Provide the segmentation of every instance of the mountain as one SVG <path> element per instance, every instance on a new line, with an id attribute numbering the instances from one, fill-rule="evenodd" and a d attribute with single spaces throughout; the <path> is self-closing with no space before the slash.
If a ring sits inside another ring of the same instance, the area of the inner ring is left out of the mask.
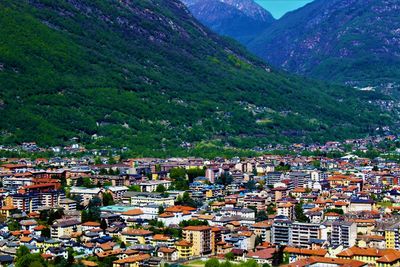
<path id="1" fill-rule="evenodd" d="M 183 0 L 193 15 L 202 23 L 217 33 L 224 36 L 228 36 L 233 38 L 244 44 L 251 39 L 252 39 L 263 31 L 275 21 L 271 14 L 252 0 Z"/>
<path id="2" fill-rule="evenodd" d="M 259 36 L 249 43 L 249 48 L 268 62 L 292 72 L 330 81 L 339 82 L 358 87 L 376 86 L 382 88 L 389 88 L 400 85 L 400 2 L 396 0 L 317 0 L 297 10 L 289 13 L 275 23 Z"/>
<path id="3" fill-rule="evenodd" d="M 360 136 L 371 133 L 379 126 L 391 124 L 390 116 L 367 102 L 382 97 L 374 92 L 363 92 L 343 87 L 329 85 L 288 75 L 272 69 L 228 39 L 220 38 L 197 22 L 183 4 L 177 0 L 101 0 L 62 0 L 58 1 L 42 0 L 2 0 L 0 4 L 0 89 L 0 144 L 10 144 L 35 140 L 40 146 L 67 144 L 71 138 L 76 137 L 89 147 L 127 147 L 139 155 L 178 155 L 193 153 L 187 146 L 207 150 L 216 147 L 229 147 L 250 148 L 276 142 L 301 141 L 306 142 Z"/>

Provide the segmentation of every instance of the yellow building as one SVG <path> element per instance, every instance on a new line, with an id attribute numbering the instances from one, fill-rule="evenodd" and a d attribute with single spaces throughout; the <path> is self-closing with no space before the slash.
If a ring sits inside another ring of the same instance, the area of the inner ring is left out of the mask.
<path id="1" fill-rule="evenodd" d="M 188 226 L 183 229 L 183 239 L 192 244 L 193 246 L 192 248 L 194 256 L 198 256 L 210 254 L 212 252 L 211 243 L 211 232 L 212 228 L 208 226 Z"/>
<path id="2" fill-rule="evenodd" d="M 4 206 L 0 208 L 0 214 L 5 217 L 8 218 L 10 217 L 13 211 L 17 209 L 17 208 L 11 205 L 12 206 Z"/>
<path id="3" fill-rule="evenodd" d="M 395 249 L 395 233 L 394 229 L 387 229 L 385 232 L 385 236 L 386 248 L 389 249 Z"/>
<path id="4" fill-rule="evenodd" d="M 386 249 L 366 248 L 362 248 L 354 246 L 339 253 L 336 256 L 341 259 L 348 259 L 361 261 L 366 263 L 370 265 L 374 265 L 377 267 L 400 267 L 400 251 L 393 249 Z"/>
<path id="5" fill-rule="evenodd" d="M 193 256 L 192 244 L 186 241 L 187 240 L 182 240 L 176 243 L 175 244 L 175 248 L 177 249 L 178 253 L 178 258 L 181 259 L 186 259 L 192 256 Z"/>
<path id="6" fill-rule="evenodd" d="M 141 244 L 149 244 L 153 234 L 153 232 L 148 230 L 140 229 L 132 229 L 128 228 L 121 233 L 121 241 L 126 242 L 124 243 Z"/>
<path id="7" fill-rule="evenodd" d="M 328 180 L 329 184 L 331 188 L 341 187 L 345 187 L 349 186 L 350 182 L 350 176 L 340 175 L 334 175 L 328 178 Z"/>

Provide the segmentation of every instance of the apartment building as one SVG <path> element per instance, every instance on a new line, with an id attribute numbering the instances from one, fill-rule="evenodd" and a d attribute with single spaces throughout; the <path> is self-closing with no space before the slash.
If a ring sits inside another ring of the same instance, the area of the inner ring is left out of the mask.
<path id="1" fill-rule="evenodd" d="M 183 229 L 183 234 L 182 232 L 183 239 L 192 244 L 192 251 L 194 256 L 200 256 L 209 254 L 212 252 L 211 241 L 211 234 L 212 228 L 208 226 L 189 226 L 184 228 Z"/>
<path id="2" fill-rule="evenodd" d="M 122 202 L 129 205 L 136 206 L 144 206 L 149 204 L 153 204 L 159 206 L 173 206 L 174 204 L 174 197 L 168 196 L 166 196 L 160 193 L 137 192 L 135 192 L 129 191 L 127 192 L 126 192 L 122 198 Z"/>
<path id="3" fill-rule="evenodd" d="M 332 224 L 332 230 L 330 240 L 331 246 L 336 247 L 341 245 L 346 248 L 348 248 L 354 246 L 356 242 L 357 234 L 357 227 L 356 223 L 353 222 L 335 221 Z"/>
<path id="4" fill-rule="evenodd" d="M 293 223 L 284 216 L 276 216 L 274 223 L 272 224 L 271 231 L 271 243 L 275 244 L 276 245 L 285 245 L 289 244 L 291 233 L 291 224 Z"/>
<path id="5" fill-rule="evenodd" d="M 291 234 L 289 238 L 289 245 L 300 248 L 311 248 L 310 240 L 320 239 L 325 240 L 327 239 L 327 231 L 325 226 L 318 224 L 312 223 L 308 223 L 294 222 L 291 226 Z"/>

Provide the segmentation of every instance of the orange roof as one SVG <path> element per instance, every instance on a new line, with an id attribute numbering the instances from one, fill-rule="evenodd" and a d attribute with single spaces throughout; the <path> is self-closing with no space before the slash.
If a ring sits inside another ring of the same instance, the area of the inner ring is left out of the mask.
<path id="1" fill-rule="evenodd" d="M 174 244 L 177 246 L 191 246 L 193 245 L 189 242 L 185 240 L 181 240 L 177 242 Z"/>
<path id="2" fill-rule="evenodd" d="M 122 251 L 121 249 L 117 249 L 115 250 L 111 250 L 98 253 L 96 253 L 97 256 L 101 258 L 105 258 L 106 257 L 120 254 Z"/>
<path id="3" fill-rule="evenodd" d="M 341 267 L 359 267 L 366 266 L 367 264 L 363 262 L 357 260 L 345 259 L 333 258 L 325 257 L 311 256 L 311 257 L 304 259 L 302 259 L 286 265 L 282 265 L 285 267 L 303 267 L 318 263 L 333 264 L 338 265 Z"/>
<path id="4" fill-rule="evenodd" d="M 300 187 L 296 188 L 291 191 L 294 193 L 305 193 L 306 192 L 306 188 Z"/>
<path id="5" fill-rule="evenodd" d="M 346 206 L 349 204 L 347 202 L 341 201 L 338 201 L 334 202 L 334 205 L 337 206 Z"/>
<path id="6" fill-rule="evenodd" d="M 167 241 L 171 238 L 169 236 L 161 234 L 156 234 L 153 236 L 153 240 L 160 241 Z"/>
<path id="7" fill-rule="evenodd" d="M 291 247 L 286 247 L 284 250 L 284 252 L 296 254 L 306 255 L 311 256 L 319 256 L 323 257 L 329 252 L 325 249 L 306 249 Z"/>
<path id="8" fill-rule="evenodd" d="M 30 237 L 26 237 L 24 236 L 20 238 L 20 242 L 27 243 L 25 242 L 29 242 L 33 239 Z"/>
<path id="9" fill-rule="evenodd" d="M 364 248 L 353 246 L 337 254 L 338 257 L 345 257 L 362 256 L 377 257 L 381 257 L 387 254 L 389 254 L 397 251 L 393 249 L 382 249 L 368 248 Z"/>
<path id="10" fill-rule="evenodd" d="M 188 206 L 182 206 L 178 205 L 176 206 L 171 206 L 166 208 L 165 211 L 168 212 L 173 212 L 171 213 L 180 212 L 187 211 L 191 212 L 196 211 L 196 208 L 195 208 Z"/>
<path id="11" fill-rule="evenodd" d="M 85 260 L 81 260 L 81 263 L 86 266 L 90 267 L 94 267 L 98 266 L 98 264 L 92 261 Z"/>
<path id="12" fill-rule="evenodd" d="M 354 220 L 350 220 L 352 221 L 359 224 L 364 224 L 362 223 L 369 224 L 375 224 L 376 220 L 375 222 L 375 219 L 352 219 Z"/>
<path id="13" fill-rule="evenodd" d="M 89 222 L 82 223 L 82 226 L 99 227 L 100 225 L 100 223 L 92 221 L 87 221 Z"/>
<path id="14" fill-rule="evenodd" d="M 38 184 L 34 185 L 24 186 L 23 189 L 31 189 L 40 188 L 44 187 L 42 188 L 49 187 L 55 187 L 59 186 L 55 183 L 44 183 L 42 184 Z"/>
<path id="15" fill-rule="evenodd" d="M 151 256 L 148 254 L 140 254 L 142 255 L 137 255 L 129 257 L 123 259 L 117 260 L 112 263 L 116 264 L 124 264 L 129 263 L 140 262 L 150 258 Z"/>
<path id="16" fill-rule="evenodd" d="M 239 236 L 243 236 L 250 237 L 254 234 L 253 233 L 252 231 L 243 231 L 239 233 Z"/>
<path id="17" fill-rule="evenodd" d="M 183 229 L 183 230 L 192 231 L 202 231 L 211 230 L 211 227 L 207 226 L 188 226 L 184 228 Z"/>
<path id="18" fill-rule="evenodd" d="M 40 231 L 47 228 L 47 227 L 43 225 L 39 225 L 35 227 L 34 230 L 36 231 Z"/>
<path id="19" fill-rule="evenodd" d="M 346 180 L 351 177 L 343 175 L 334 175 L 329 177 L 328 176 L 328 181 L 341 181 Z"/>
<path id="20" fill-rule="evenodd" d="M 340 216 L 340 214 L 333 212 L 328 212 L 323 215 L 328 216 L 337 216 L 335 217 Z"/>
<path id="21" fill-rule="evenodd" d="M 122 232 L 123 235 L 135 235 L 133 236 L 138 235 L 138 236 L 145 235 L 149 235 L 153 234 L 153 232 L 148 230 L 140 229 L 127 229 Z"/>
<path id="22" fill-rule="evenodd" d="M 323 199 L 319 198 L 313 203 L 318 204 L 326 204 L 326 201 Z"/>
<path id="23" fill-rule="evenodd" d="M 101 244 L 98 246 L 104 251 L 112 250 L 113 248 L 114 243 L 110 242 L 105 243 Z"/>
<path id="24" fill-rule="evenodd" d="M 210 215 L 202 214 L 203 215 L 199 215 L 198 218 L 200 220 L 210 220 L 214 219 L 215 216 L 214 215 Z"/>
<path id="25" fill-rule="evenodd" d="M 271 223 L 267 221 L 263 221 L 255 223 L 251 226 L 254 228 L 267 228 L 271 227 Z"/>
<path id="26" fill-rule="evenodd" d="M 174 217 L 174 214 L 170 212 L 165 212 L 157 216 L 160 218 L 167 218 Z"/>
<path id="27" fill-rule="evenodd" d="M 400 260 L 400 251 L 396 251 L 396 250 L 388 253 L 381 257 L 382 258 L 377 259 L 377 262 L 384 263 L 391 263 Z"/>
<path id="28" fill-rule="evenodd" d="M 290 208 L 294 206 L 295 205 L 290 202 L 285 202 L 287 203 L 279 203 L 278 208 Z"/>
<path id="29" fill-rule="evenodd" d="M 143 214 L 143 211 L 140 209 L 131 209 L 133 210 L 129 210 L 122 213 L 122 215 L 133 216 L 135 216 Z"/>
<path id="30" fill-rule="evenodd" d="M 4 206 L 0 208 L 2 209 L 0 210 L 11 210 L 18 209 L 16 207 L 12 206 Z"/>
<path id="31" fill-rule="evenodd" d="M 165 253 L 172 253 L 176 250 L 172 248 L 162 247 L 157 251 Z"/>

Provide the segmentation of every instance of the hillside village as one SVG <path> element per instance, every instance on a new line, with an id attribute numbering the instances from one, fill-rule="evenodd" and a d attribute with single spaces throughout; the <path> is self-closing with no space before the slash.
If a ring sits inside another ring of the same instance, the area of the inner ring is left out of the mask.
<path id="1" fill-rule="evenodd" d="M 311 155 L 318 145 L 304 147 L 300 144 L 290 146 L 296 153 L 281 155 L 267 154 L 251 158 L 212 159 L 194 158 L 128 158 L 93 156 L 88 150 L 84 157 L 60 156 L 45 158 L 32 158 L 5 157 L 1 159 L 0 174 L 1 187 L 0 261 L 3 266 L 14 262 L 18 267 L 25 260 L 37 261 L 43 266 L 112 266 L 116 267 L 186 265 L 194 261 L 214 266 L 220 262 L 249 262 L 261 266 L 323 266 L 398 266 L 400 262 L 399 214 L 400 208 L 399 172 L 400 168 L 398 161 L 382 156 L 372 158 L 356 156 L 362 149 L 371 150 L 371 145 L 383 155 L 382 143 L 398 145 L 395 135 L 376 138 L 330 142 L 318 146 L 318 151 L 334 155 L 344 151 L 346 146 L 355 152 L 335 157 Z M 26 143 L 17 149 L 33 152 L 43 150 L 34 143 Z M 76 145 L 72 149 L 86 150 L 81 146 Z"/>

